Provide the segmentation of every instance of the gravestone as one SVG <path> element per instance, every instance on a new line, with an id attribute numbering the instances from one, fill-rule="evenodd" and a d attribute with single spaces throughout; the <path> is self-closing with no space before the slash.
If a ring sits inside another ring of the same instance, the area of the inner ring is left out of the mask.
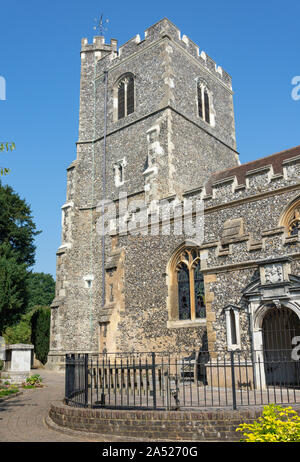
<path id="1" fill-rule="evenodd" d="M 28 376 L 29 378 L 31 367 L 33 350 L 34 346 L 30 344 L 15 344 L 11 345 L 6 345 L 5 348 L 6 357 L 5 366 L 5 370 L 1 374 L 2 379 L 10 381 L 13 383 L 21 383 L 25 381 Z"/>

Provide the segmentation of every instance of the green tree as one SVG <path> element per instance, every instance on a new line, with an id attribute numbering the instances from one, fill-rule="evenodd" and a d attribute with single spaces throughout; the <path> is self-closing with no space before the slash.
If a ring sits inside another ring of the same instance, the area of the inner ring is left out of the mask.
<path id="1" fill-rule="evenodd" d="M 31 342 L 31 326 L 27 319 L 22 319 L 19 323 L 5 329 L 3 336 L 5 338 L 5 342 L 9 344 L 23 343 L 28 344 Z"/>
<path id="2" fill-rule="evenodd" d="M 34 238 L 39 233 L 33 221 L 29 205 L 15 193 L 10 186 L 3 186 L 0 181 L 0 334 L 8 327 L 17 324 L 20 320 L 23 313 L 25 313 L 28 301 L 28 289 L 27 285 L 28 273 L 28 269 L 34 264 L 35 252 Z"/>
<path id="3" fill-rule="evenodd" d="M 34 346 L 34 351 L 36 355 L 36 358 L 44 364 L 47 362 L 47 356 L 49 351 L 50 331 L 51 309 L 48 307 L 42 307 L 37 307 L 37 308 L 31 317 L 31 342 Z"/>
<path id="4" fill-rule="evenodd" d="M 29 205 L 15 193 L 10 186 L 4 186 L 0 184 L 0 244 L 8 243 L 13 251 L 14 251 L 17 258 L 17 262 L 21 264 L 25 262 L 28 267 L 34 265 L 35 253 L 34 237 L 40 232 L 36 230 L 36 226 L 33 221 L 31 211 Z"/>
<path id="5" fill-rule="evenodd" d="M 29 310 L 34 307 L 39 305 L 42 306 L 49 306 L 53 300 L 55 295 L 55 282 L 51 274 L 41 273 L 33 273 L 29 273 L 27 285 L 28 289 L 28 302 L 27 309 Z"/>
<path id="6" fill-rule="evenodd" d="M 26 263 L 20 263 L 17 255 L 10 246 L 7 242 L 0 244 L 0 333 L 8 326 L 10 326 L 18 322 L 26 309 L 27 303 L 27 279 L 28 275 Z"/>

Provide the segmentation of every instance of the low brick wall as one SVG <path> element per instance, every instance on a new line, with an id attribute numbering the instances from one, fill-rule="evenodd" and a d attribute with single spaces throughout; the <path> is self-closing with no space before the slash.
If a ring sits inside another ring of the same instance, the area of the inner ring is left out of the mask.
<path id="1" fill-rule="evenodd" d="M 65 405 L 61 402 L 55 402 L 51 404 L 49 415 L 53 422 L 59 426 L 75 430 L 103 434 L 116 435 L 127 437 L 140 437 L 151 440 L 172 441 L 176 440 L 187 441 L 237 441 L 242 437 L 241 433 L 234 430 L 242 422 L 252 422 L 261 415 L 262 408 L 241 409 L 236 411 L 227 410 L 170 411 L 122 410 L 76 408 Z"/>

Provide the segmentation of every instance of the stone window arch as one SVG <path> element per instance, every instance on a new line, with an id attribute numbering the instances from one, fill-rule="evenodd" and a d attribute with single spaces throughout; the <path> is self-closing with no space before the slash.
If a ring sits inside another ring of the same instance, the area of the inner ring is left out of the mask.
<path id="1" fill-rule="evenodd" d="M 171 321 L 179 321 L 188 322 L 199 321 L 206 318 L 204 279 L 201 269 L 200 251 L 195 247 L 183 247 L 173 255 L 170 262 L 168 274 L 169 278 L 169 317 Z"/>
<path id="2" fill-rule="evenodd" d="M 227 346 L 229 351 L 235 350 L 241 348 L 240 335 L 240 327 L 239 312 L 240 308 L 234 305 L 230 305 L 225 308 L 226 327 L 227 337 Z"/>
<path id="3" fill-rule="evenodd" d="M 289 236 L 298 236 L 298 233 L 300 229 L 300 198 L 298 198 L 292 202 L 284 212 L 281 218 L 280 222 L 280 226 L 284 226 L 286 230 L 286 234 Z"/>
<path id="4" fill-rule="evenodd" d="M 119 120 L 126 117 L 135 111 L 135 83 L 133 74 L 127 73 L 119 78 L 114 87 L 113 94 L 114 92 L 114 119 Z"/>
<path id="5" fill-rule="evenodd" d="M 125 156 L 123 159 L 117 161 L 113 166 L 114 170 L 114 174 L 115 186 L 117 187 L 122 186 L 125 182 L 125 168 L 127 164 Z"/>
<path id="6" fill-rule="evenodd" d="M 214 118 L 212 112 L 212 95 L 207 85 L 204 81 L 200 80 L 198 80 L 197 85 L 197 104 L 198 116 L 203 120 L 212 126 Z"/>

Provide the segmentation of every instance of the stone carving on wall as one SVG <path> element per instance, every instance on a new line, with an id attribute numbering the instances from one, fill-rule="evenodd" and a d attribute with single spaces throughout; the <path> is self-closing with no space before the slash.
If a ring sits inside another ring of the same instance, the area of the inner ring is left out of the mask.
<path id="1" fill-rule="evenodd" d="M 278 264 L 274 264 L 270 265 L 266 265 L 265 268 L 265 278 L 266 284 L 272 284 L 283 281 L 283 272 L 282 265 Z"/>

